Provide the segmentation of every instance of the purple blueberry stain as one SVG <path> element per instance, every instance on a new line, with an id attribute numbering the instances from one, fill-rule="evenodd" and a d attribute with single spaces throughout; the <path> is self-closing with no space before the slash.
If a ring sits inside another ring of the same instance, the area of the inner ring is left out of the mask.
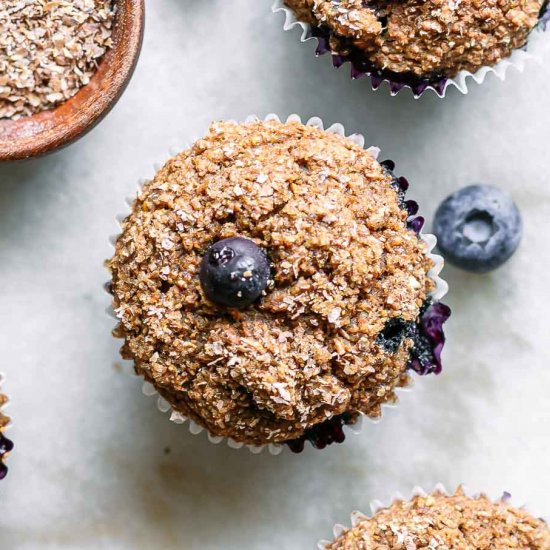
<path id="1" fill-rule="evenodd" d="M 421 231 L 425 223 L 425 218 L 421 216 L 418 216 L 408 221 L 408 228 L 412 230 L 416 233 L 419 234 Z"/>
<path id="2" fill-rule="evenodd" d="M 442 370 L 441 354 L 445 343 L 445 337 L 443 326 L 449 318 L 451 314 L 450 308 L 446 305 L 439 302 L 428 304 L 420 317 L 419 323 L 416 324 L 416 331 L 414 339 L 414 345 L 411 352 L 408 368 L 420 375 L 435 374 L 440 374 Z"/>
<path id="3" fill-rule="evenodd" d="M 0 480 L 4 479 L 8 472 L 8 468 L 3 462 L 4 457 L 10 452 L 11 452 L 14 446 L 13 442 L 0 433 Z"/>
<path id="4" fill-rule="evenodd" d="M 405 177 L 401 176 L 397 178 L 397 182 L 399 187 L 404 194 L 409 188 L 409 183 L 407 179 Z"/>
<path id="5" fill-rule="evenodd" d="M 317 425 L 313 426 L 307 430 L 302 437 L 286 442 L 285 443 L 293 453 L 301 453 L 304 449 L 308 440 L 315 449 L 322 449 L 334 443 L 342 443 L 345 439 L 344 426 L 353 423 L 354 417 L 348 413 L 335 416 L 324 422 Z"/>
<path id="6" fill-rule="evenodd" d="M 405 203 L 406 208 L 409 215 L 409 216 L 413 216 L 417 214 L 419 209 L 419 206 L 417 202 L 413 200 L 407 200 Z"/>

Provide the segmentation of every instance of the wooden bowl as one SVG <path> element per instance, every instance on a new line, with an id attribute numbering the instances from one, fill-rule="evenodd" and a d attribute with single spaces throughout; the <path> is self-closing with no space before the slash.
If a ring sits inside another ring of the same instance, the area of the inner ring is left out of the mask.
<path id="1" fill-rule="evenodd" d="M 143 36 L 145 7 L 144 0 L 116 0 L 117 8 L 113 31 L 113 46 L 107 52 L 89 83 L 70 99 L 51 111 L 45 111 L 14 121 L 6 119 L 0 119 L 0 162 L 24 159 L 50 153 L 73 142 L 91 130 L 113 107 L 124 91 L 132 75 L 140 53 Z"/>

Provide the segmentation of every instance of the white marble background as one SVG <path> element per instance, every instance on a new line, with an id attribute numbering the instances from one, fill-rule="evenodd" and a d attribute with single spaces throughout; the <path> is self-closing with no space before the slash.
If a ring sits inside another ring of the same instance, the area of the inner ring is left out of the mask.
<path id="1" fill-rule="evenodd" d="M 550 453 L 550 379 L 548 271 L 550 267 L 550 191 L 548 171 L 550 64 L 529 66 L 525 73 L 512 72 L 504 84 L 493 77 L 464 97 L 453 89 L 444 102 L 429 94 L 415 102 L 406 92 L 393 99 L 385 91 L 371 92 L 366 81 L 350 82 L 345 69 L 331 70 L 329 59 L 315 60 L 313 43 L 299 44 L 298 33 L 283 33 L 281 16 L 270 13 L 271 0 L 148 0 L 147 29 L 141 61 L 128 91 L 108 118 L 92 133 L 73 146 L 50 157 L 0 168 L 0 370 L 7 372 L 14 428 L 9 432 L 17 445 L 9 461 L 10 475 L 0 486 L 0 549 L 5 550 L 64 549 L 309 549 L 317 539 L 329 537 L 334 522 L 347 522 L 352 509 L 367 510 L 370 499 L 386 500 L 396 491 L 408 492 L 417 483 L 429 489 L 440 480 L 450 487 L 462 482 L 495 495 L 504 489 L 513 493 L 516 504 L 527 503 L 536 514 L 550 516 L 548 460 Z M 211 119 L 244 118 L 249 112 L 264 115 L 272 111 L 285 115 L 294 112 L 344 123 L 349 132 L 362 132 L 412 181 L 412 192 L 430 221 L 437 204 L 452 190 L 476 180 L 501 185 L 513 193 L 525 217 L 525 239 L 517 255 L 502 270 L 487 276 L 468 275 L 449 267 L 443 272 L 453 288 L 447 300 L 454 309 L 442 376 L 422 379 L 380 423 L 341 445 L 318 452 L 310 448 L 301 455 L 257 456 L 208 443 L 205 436 L 192 436 L 183 427 L 171 424 L 140 391 L 140 380 L 117 368 L 119 343 L 111 338 L 102 285 L 107 276 L 101 263 L 111 253 L 106 238 L 117 230 L 114 219 L 139 178 L 147 175 L 171 146 L 203 133 Z"/>

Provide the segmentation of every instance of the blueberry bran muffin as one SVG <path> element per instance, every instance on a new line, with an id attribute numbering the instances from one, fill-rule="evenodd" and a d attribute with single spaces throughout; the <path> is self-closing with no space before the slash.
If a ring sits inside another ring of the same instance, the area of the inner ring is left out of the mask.
<path id="1" fill-rule="evenodd" d="M 428 86 L 434 87 L 439 93 L 443 92 L 447 79 L 456 76 L 461 69 L 473 72 L 484 66 L 492 66 L 526 44 L 529 34 L 539 22 L 544 23 L 547 15 L 547 0 L 459 0 L 284 0 L 286 5 L 294 11 L 298 19 L 311 25 L 313 35 L 320 38 L 319 53 L 332 52 L 335 66 L 347 61 L 352 62 L 354 76 L 369 74 L 373 77 L 373 84 L 376 88 L 384 78 L 390 80 L 394 91 L 405 85 L 410 85 L 416 93 L 421 93 Z"/>
<path id="2" fill-rule="evenodd" d="M 550 550 L 550 530 L 543 520 L 537 519 L 524 510 L 514 508 L 507 503 L 509 495 L 505 494 L 502 501 L 494 503 L 484 496 L 474 498 L 466 497 L 460 487 L 453 495 L 448 496 L 440 492 L 427 496 L 418 496 L 407 502 L 397 501 L 390 506 L 377 511 L 372 518 L 359 518 L 354 527 L 340 535 L 335 541 L 325 546 L 326 550 L 380 550 L 401 549 L 405 550 L 422 549 L 463 550 Z"/>
<path id="3" fill-rule="evenodd" d="M 354 423 L 360 413 L 380 417 L 382 404 L 395 402 L 395 389 L 408 384 L 410 367 L 423 375 L 441 370 L 442 325 L 450 313 L 447 307 L 430 299 L 435 284 L 428 274 L 434 265 L 417 233 L 424 220 L 410 217 L 418 209 L 414 202 L 404 200 L 405 179 L 392 176 L 393 163 L 379 164 L 369 152 L 347 139 L 297 122 L 272 122 L 214 123 L 205 138 L 167 162 L 141 191 L 122 227 L 110 265 L 113 307 L 120 322 L 114 334 L 125 339 L 121 355 L 134 361 L 136 370 L 178 411 L 215 435 L 251 445 L 286 442 L 296 452 L 309 440 L 318 448 L 344 440 L 343 423 Z M 211 245 L 229 238 L 246 239 L 264 252 L 271 265 L 271 280 L 259 299 L 245 308 L 222 307 L 206 298 L 200 279 L 201 264 Z"/>
<path id="4" fill-rule="evenodd" d="M 2 407 L 6 404 L 8 400 L 7 396 L 0 392 L 0 480 L 4 479 L 8 473 L 8 469 L 4 462 L 4 461 L 13 448 L 13 443 L 3 434 L 9 422 L 9 418 L 2 411 Z M 1 379 L 0 384 L 1 386 Z"/>

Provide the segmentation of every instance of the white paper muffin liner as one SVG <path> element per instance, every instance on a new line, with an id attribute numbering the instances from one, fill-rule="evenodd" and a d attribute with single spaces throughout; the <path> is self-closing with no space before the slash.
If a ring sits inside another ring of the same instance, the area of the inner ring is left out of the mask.
<path id="1" fill-rule="evenodd" d="M 440 90 L 433 85 L 427 85 L 423 91 L 416 92 L 407 84 L 394 87 L 392 78 L 377 78 L 378 82 L 371 81 L 373 90 L 380 88 L 383 81 L 389 87 L 390 95 L 395 96 L 401 89 L 408 88 L 415 98 L 419 98 L 428 89 L 433 91 L 438 97 L 444 98 L 449 87 L 455 87 L 463 94 L 467 94 L 469 90 L 468 86 L 471 81 L 481 85 L 489 75 L 493 74 L 503 82 L 510 68 L 514 68 L 523 73 L 526 65 L 534 61 L 541 64 L 544 55 L 550 46 L 550 38 L 545 31 L 549 11 L 536 27 L 530 33 L 527 44 L 522 48 L 515 49 L 509 57 L 502 60 L 494 66 L 484 66 L 473 73 L 469 71 L 462 70 L 454 78 L 447 78 Z M 310 24 L 298 20 L 292 10 L 284 4 L 284 0 L 274 0 L 272 7 L 273 13 L 283 12 L 285 17 L 283 28 L 288 31 L 298 27 L 302 29 L 300 40 L 305 42 L 318 40 L 312 35 L 312 29 Z M 368 73 L 363 73 L 366 77 L 371 78 Z M 350 63 L 346 61 L 343 65 Z"/>
<path id="2" fill-rule="evenodd" d="M 0 401 L 0 414 L 7 418 L 8 422 L 6 425 L 2 427 L 0 425 L 0 435 L 4 435 L 6 439 L 8 438 L 3 434 L 6 430 L 12 427 L 12 424 L 10 418 L 6 416 L 6 409 L 9 404 L 9 398 L 8 401 L 2 405 Z M 7 472 L 7 468 L 3 464 L 8 457 L 11 451 L 11 448 L 3 454 L 0 454 L 0 482 L 5 476 Z M 5 379 L 5 375 L 0 372 L 0 395 L 6 398 L 8 397 L 3 391 L 2 387 Z M 10 445 L 10 447 L 13 447 L 13 445 L 10 440 L 7 440 Z"/>
<path id="3" fill-rule="evenodd" d="M 373 517 L 379 510 L 387 508 L 396 502 L 409 501 L 418 496 L 424 497 L 438 493 L 447 496 L 452 496 L 454 492 L 449 492 L 442 483 L 437 483 L 432 491 L 428 492 L 423 489 L 419 486 L 414 486 L 408 499 L 399 493 L 395 493 L 387 505 L 378 500 L 373 500 L 369 502 L 370 514 L 365 514 L 356 510 L 350 514 L 350 527 L 338 523 L 334 525 L 332 530 L 333 536 L 333 541 L 325 540 L 325 539 L 318 541 L 317 546 L 318 550 L 324 550 L 337 539 L 346 531 L 358 525 L 361 521 Z M 459 485 L 466 496 L 473 499 L 476 499 L 483 495 L 489 497 L 485 492 L 471 492 L 467 486 Z M 495 503 L 505 503 L 510 504 L 511 494 L 504 490 L 502 495 L 496 498 L 490 499 Z M 519 509 L 525 509 L 525 506 L 514 506 Z"/>
<path id="4" fill-rule="evenodd" d="M 195 435 L 204 431 L 211 443 L 218 444 L 224 441 L 230 448 L 237 449 L 246 447 L 254 454 L 258 454 L 267 449 L 271 455 L 277 455 L 287 446 L 283 444 L 271 444 L 259 446 L 246 445 L 232 439 L 212 435 L 204 428 L 180 412 L 173 410 L 167 400 L 160 396 L 154 386 L 145 380 L 142 389 L 143 394 L 152 397 L 156 397 L 156 403 L 159 410 L 164 413 L 169 413 L 171 421 L 177 424 L 187 424 L 190 432 Z M 420 232 L 419 236 L 427 245 L 429 258 L 433 261 L 433 268 L 428 272 L 428 276 L 434 281 L 435 287 L 430 296 L 432 302 L 438 302 L 448 293 L 448 285 L 439 275 L 444 265 L 444 261 L 442 257 L 432 252 L 438 242 L 434 235 Z M 361 413 L 355 423 L 344 425 L 346 437 L 351 433 L 359 434 L 363 428 L 365 421 L 376 424 L 381 420 L 382 414 L 377 418 L 371 418 Z M 325 131 L 345 137 L 359 146 L 364 148 L 365 140 L 361 134 L 354 134 L 346 136 L 344 126 L 338 122 L 328 127 Z M 136 198 L 135 194 L 126 199 L 126 211 L 116 216 L 117 223 L 122 231 L 122 223 L 131 212 L 132 206 Z M 245 123 L 274 120 L 279 122 L 282 120 L 275 114 L 268 114 L 263 120 L 252 114 L 245 119 Z M 325 129 L 323 121 L 318 117 L 313 117 L 304 123 L 309 126 Z M 190 143 L 180 147 L 171 147 L 169 156 L 172 156 L 188 148 Z M 378 147 L 370 147 L 366 150 L 376 159 L 381 151 Z M 292 113 L 285 122 L 302 122 L 300 116 Z M 121 231 L 109 238 L 113 251 Z M 119 322 L 111 303 L 107 309 L 108 315 Z M 413 385 L 412 379 L 408 387 L 396 388 L 397 393 L 409 392 Z M 140 194 L 148 179 L 140 180 L 136 194 Z M 387 403 L 382 405 L 383 410 L 395 408 L 396 404 Z M 110 281 L 105 284 L 105 289 L 111 298 Z M 164 163 L 154 163 L 154 172 L 158 171 Z M 127 362 L 133 365 L 132 360 Z"/>

